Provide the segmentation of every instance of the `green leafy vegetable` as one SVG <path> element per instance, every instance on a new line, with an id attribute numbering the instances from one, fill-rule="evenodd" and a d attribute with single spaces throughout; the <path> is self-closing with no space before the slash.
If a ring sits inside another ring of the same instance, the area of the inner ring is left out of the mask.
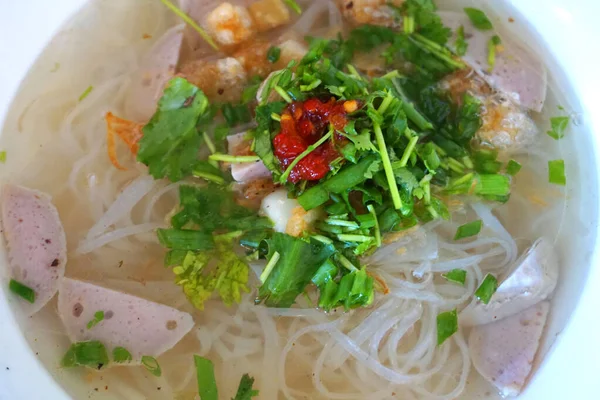
<path id="1" fill-rule="evenodd" d="M 254 378 L 248 375 L 249 374 L 244 374 L 241 379 L 238 389 L 234 398 L 230 400 L 250 400 L 254 397 L 259 395 L 259 391 L 254 389 L 253 390 Z"/>
<path id="2" fill-rule="evenodd" d="M 488 43 L 488 57 L 489 71 L 492 71 L 495 66 L 496 60 L 496 55 L 497 47 L 501 44 L 501 40 L 499 36 L 495 35 L 490 38 L 490 39 Z"/>
<path id="3" fill-rule="evenodd" d="M 287 308 L 293 304 L 297 296 L 302 293 L 319 268 L 335 251 L 334 247 L 313 239 L 306 241 L 281 233 L 274 233 L 271 239 L 266 241 L 269 249 L 269 260 L 276 252 L 281 255 L 277 263 L 263 285 L 259 289 L 258 299 L 264 301 L 267 306 Z"/>
<path id="4" fill-rule="evenodd" d="M 484 304 L 488 304 L 491 298 L 496 291 L 498 286 L 497 280 L 492 274 L 487 274 L 478 288 L 475 292 L 475 296 Z"/>
<path id="5" fill-rule="evenodd" d="M 511 159 L 507 164 L 506 173 L 512 176 L 514 176 L 520 171 L 522 167 L 521 164 L 516 161 Z"/>
<path id="6" fill-rule="evenodd" d="M 454 240 L 458 240 L 478 235 L 482 228 L 482 220 L 476 220 L 463 225 L 459 226 L 454 237 Z"/>
<path id="7" fill-rule="evenodd" d="M 208 233 L 196 230 L 182 229 L 157 229 L 157 233 L 159 241 L 162 245 L 170 249 L 185 250 L 208 250 L 214 247 L 213 237 Z"/>
<path id="8" fill-rule="evenodd" d="M 198 390 L 201 400 L 218 400 L 218 391 L 214 371 L 214 366 L 211 360 L 195 355 L 194 356 L 194 360 L 197 376 Z"/>
<path id="9" fill-rule="evenodd" d="M 444 278 L 451 282 L 457 283 L 461 285 L 464 285 L 466 280 L 467 271 L 462 269 L 454 269 L 442 275 Z"/>
<path id="10" fill-rule="evenodd" d="M 221 111 L 226 122 L 229 127 L 234 127 L 240 124 L 249 123 L 252 119 L 251 112 L 247 105 L 243 104 L 238 104 L 226 103 L 221 106 Z"/>
<path id="11" fill-rule="evenodd" d="M 438 346 L 442 344 L 455 333 L 458 331 L 458 322 L 457 309 L 451 311 L 445 312 L 438 314 L 437 319 L 437 342 Z"/>
<path id="12" fill-rule="evenodd" d="M 268 49 L 267 54 L 267 58 L 270 63 L 275 63 L 279 60 L 281 53 L 281 48 L 276 46 L 272 46 Z"/>
<path id="13" fill-rule="evenodd" d="M 142 356 L 141 361 L 142 365 L 153 375 L 157 377 L 159 377 L 162 375 L 162 371 L 160 366 L 158 362 L 154 357 L 148 356 Z"/>
<path id="14" fill-rule="evenodd" d="M 113 361 L 116 363 L 124 363 L 132 361 L 132 356 L 130 352 L 126 349 L 122 347 L 119 346 L 114 348 L 112 353 L 113 357 Z"/>
<path id="15" fill-rule="evenodd" d="M 202 138 L 196 127 L 199 119 L 207 112 L 209 104 L 207 99 L 203 92 L 183 78 L 176 77 L 170 80 L 168 85 L 159 101 L 157 111 L 148 123 L 143 128 L 143 135 L 141 140 L 137 157 L 139 161 L 147 165 L 152 176 L 157 179 L 167 177 L 172 181 L 178 181 L 191 174 L 192 169 L 196 162 L 199 148 L 202 142 Z"/>
<path id="16" fill-rule="evenodd" d="M 105 346 L 100 341 L 86 341 L 82 342 L 73 343 L 61 361 L 61 367 L 68 368 L 79 366 L 83 366 L 96 369 L 100 369 L 109 364 L 109 359 Z"/>
<path id="17" fill-rule="evenodd" d="M 302 14 L 302 10 L 298 3 L 294 0 L 283 0 L 290 8 L 298 14 Z"/>
<path id="18" fill-rule="evenodd" d="M 457 36 L 455 44 L 456 53 L 460 56 L 464 56 L 466 53 L 468 48 L 468 44 L 465 38 L 464 28 L 465 27 L 461 25 L 457 30 Z"/>
<path id="19" fill-rule="evenodd" d="M 468 8 L 463 9 L 475 27 L 480 30 L 484 31 L 493 29 L 493 25 L 487 16 L 482 10 L 474 8 Z"/>
<path id="20" fill-rule="evenodd" d="M 556 140 L 563 138 L 566 130 L 570 121 L 570 117 L 554 117 L 550 119 L 551 123 L 551 130 L 547 132 L 548 135 Z"/>
<path id="21" fill-rule="evenodd" d="M 94 314 L 94 318 L 88 322 L 86 326 L 88 330 L 91 329 L 99 323 L 104 320 L 105 316 L 104 311 L 98 311 Z"/>
<path id="22" fill-rule="evenodd" d="M 33 304 L 35 301 L 35 291 L 31 288 L 13 279 L 11 279 L 9 283 L 9 287 L 10 291 L 14 293 L 29 302 Z"/>
<path id="23" fill-rule="evenodd" d="M 566 185 L 566 180 L 564 160 L 560 159 L 556 160 L 548 161 L 549 181 L 551 183 L 564 186 Z"/>

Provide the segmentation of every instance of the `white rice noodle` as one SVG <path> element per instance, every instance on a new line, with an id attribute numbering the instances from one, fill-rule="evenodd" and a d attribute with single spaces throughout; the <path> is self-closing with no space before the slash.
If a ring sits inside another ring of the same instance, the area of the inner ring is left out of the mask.
<path id="1" fill-rule="evenodd" d="M 314 35 L 314 30 L 315 24 L 323 14 L 327 13 L 328 19 L 327 28 L 337 27 L 342 25 L 342 16 L 334 1 L 313 1 L 309 7 L 305 9 L 300 17 L 290 29 L 292 31 L 300 35 Z M 319 26 L 319 28 L 324 28 L 323 26 Z"/>
<path id="2" fill-rule="evenodd" d="M 470 204 L 471 206 L 485 225 L 500 236 L 505 242 L 507 251 L 504 265 L 508 265 L 514 263 L 518 254 L 518 250 L 515 241 L 508 231 L 504 227 L 500 221 L 495 217 L 490 209 L 481 203 Z"/>
<path id="3" fill-rule="evenodd" d="M 87 239 L 81 242 L 76 250 L 76 253 L 81 254 L 86 254 L 94 251 L 108 244 L 128 237 L 133 235 L 137 235 L 153 231 L 161 227 L 163 224 L 153 223 L 146 223 L 144 224 L 134 225 L 112 231 L 100 236 L 91 239 Z"/>
<path id="4" fill-rule="evenodd" d="M 91 227 L 86 236 L 86 242 L 102 234 L 112 225 L 119 221 L 120 219 L 129 214 L 135 205 L 155 187 L 155 181 L 150 175 L 141 175 L 125 188 L 112 204 L 103 216 Z"/>

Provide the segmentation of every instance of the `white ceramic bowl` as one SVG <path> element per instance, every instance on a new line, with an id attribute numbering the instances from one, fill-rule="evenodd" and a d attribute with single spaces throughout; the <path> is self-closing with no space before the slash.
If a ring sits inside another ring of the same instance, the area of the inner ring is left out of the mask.
<path id="1" fill-rule="evenodd" d="M 526 41 L 546 48 L 540 51 L 547 60 L 551 74 L 564 91 L 561 95 L 580 113 L 581 124 L 573 132 L 580 145 L 572 147 L 579 155 L 580 182 L 570 182 L 576 189 L 568 191 L 570 207 L 578 207 L 587 220 L 582 229 L 574 229 L 566 222 L 568 240 L 558 244 L 562 253 L 563 276 L 546 340 L 545 357 L 528 389 L 520 398 L 525 400 L 574 398 L 580 400 L 597 399 L 600 392 L 600 380 L 596 375 L 600 349 L 596 342 L 600 328 L 598 309 L 600 305 L 600 255 L 598 244 L 598 223 L 600 202 L 598 198 L 600 150 L 600 78 L 597 71 L 600 59 L 596 44 L 600 41 L 600 3 L 596 0 L 484 0 L 472 2 L 477 6 L 485 3 L 498 11 L 501 18 L 516 17 L 515 25 L 531 36 Z M 84 4 L 87 0 L 63 0 L 51 3 L 46 0 L 13 1 L 3 0 L 0 4 L 0 116 L 1 127 L 13 97 L 30 66 L 62 24 Z M 69 399 L 39 362 L 23 337 L 7 302 L 5 285 L 0 288 L 0 400 Z M 0 254 L 0 262 L 5 262 L 5 256 Z"/>

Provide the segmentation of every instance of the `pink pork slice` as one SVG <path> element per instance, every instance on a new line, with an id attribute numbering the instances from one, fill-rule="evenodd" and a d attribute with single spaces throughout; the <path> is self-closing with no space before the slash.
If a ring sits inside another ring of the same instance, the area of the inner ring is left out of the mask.
<path id="1" fill-rule="evenodd" d="M 139 69 L 134 73 L 129 91 L 125 101 L 126 118 L 143 123 L 148 121 L 156 111 L 157 104 L 169 79 L 172 78 L 175 73 L 179 58 L 180 49 L 182 45 L 184 24 L 181 24 L 171 28 L 160 37 L 141 61 Z"/>
<path id="2" fill-rule="evenodd" d="M 25 314 L 31 315 L 40 310 L 55 294 L 64 275 L 67 260 L 66 237 L 59 215 L 49 196 L 42 192 L 11 184 L 5 184 L 2 191 L 1 201 L 3 229 L 8 247 L 8 254 L 12 278 L 35 290 L 36 299 L 33 304 L 25 301 L 21 301 Z"/>
<path id="3" fill-rule="evenodd" d="M 508 318 L 488 324 L 475 327 L 471 331 L 468 342 L 471 357 L 473 364 L 477 370 L 485 379 L 498 388 L 503 396 L 518 396 L 522 390 L 530 374 L 549 311 L 549 302 L 544 301 Z"/>
<path id="4" fill-rule="evenodd" d="M 110 354 L 115 347 L 123 347 L 131 353 L 134 364 L 140 362 L 143 355 L 157 357 L 177 344 L 195 325 L 191 315 L 168 306 L 82 281 L 65 278 L 59 290 L 58 303 L 59 314 L 66 328 L 68 336 L 73 342 L 95 340 L 103 342 Z M 87 325 L 98 311 L 104 311 L 104 319 L 89 329 Z"/>
<path id="5" fill-rule="evenodd" d="M 528 109 L 538 112 L 542 110 L 545 101 L 547 89 L 547 73 L 543 63 L 535 54 L 520 47 L 515 43 L 502 43 L 503 51 L 496 53 L 496 60 L 494 68 L 489 73 L 488 52 L 490 39 L 498 33 L 493 30 L 483 31 L 476 29 L 464 12 L 441 11 L 439 14 L 445 26 L 449 27 L 454 33 L 462 24 L 468 45 L 466 53 L 462 58 L 468 64 L 494 88 L 510 96 L 514 97 L 518 104 Z M 449 41 L 449 46 L 454 46 L 456 39 L 456 33 Z"/>

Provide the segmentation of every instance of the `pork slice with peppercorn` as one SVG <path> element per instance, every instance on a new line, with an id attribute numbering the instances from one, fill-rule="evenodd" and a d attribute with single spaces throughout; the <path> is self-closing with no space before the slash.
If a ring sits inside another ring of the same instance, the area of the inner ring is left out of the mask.
<path id="1" fill-rule="evenodd" d="M 64 275 L 67 259 L 66 236 L 58 212 L 48 195 L 42 192 L 10 184 L 3 185 L 1 201 L 3 232 L 8 248 L 8 256 L 11 274 L 13 279 L 35 291 L 35 298 L 33 303 L 21 301 L 24 313 L 30 315 L 38 311 L 54 296 Z"/>
<path id="2" fill-rule="evenodd" d="M 123 347 L 131 353 L 133 365 L 138 364 L 143 356 L 157 357 L 174 346 L 192 329 L 194 322 L 190 314 L 165 305 L 82 281 L 65 278 L 60 286 L 58 300 L 58 311 L 70 339 L 74 342 L 93 340 L 101 341 L 111 353 L 115 347 Z"/>

